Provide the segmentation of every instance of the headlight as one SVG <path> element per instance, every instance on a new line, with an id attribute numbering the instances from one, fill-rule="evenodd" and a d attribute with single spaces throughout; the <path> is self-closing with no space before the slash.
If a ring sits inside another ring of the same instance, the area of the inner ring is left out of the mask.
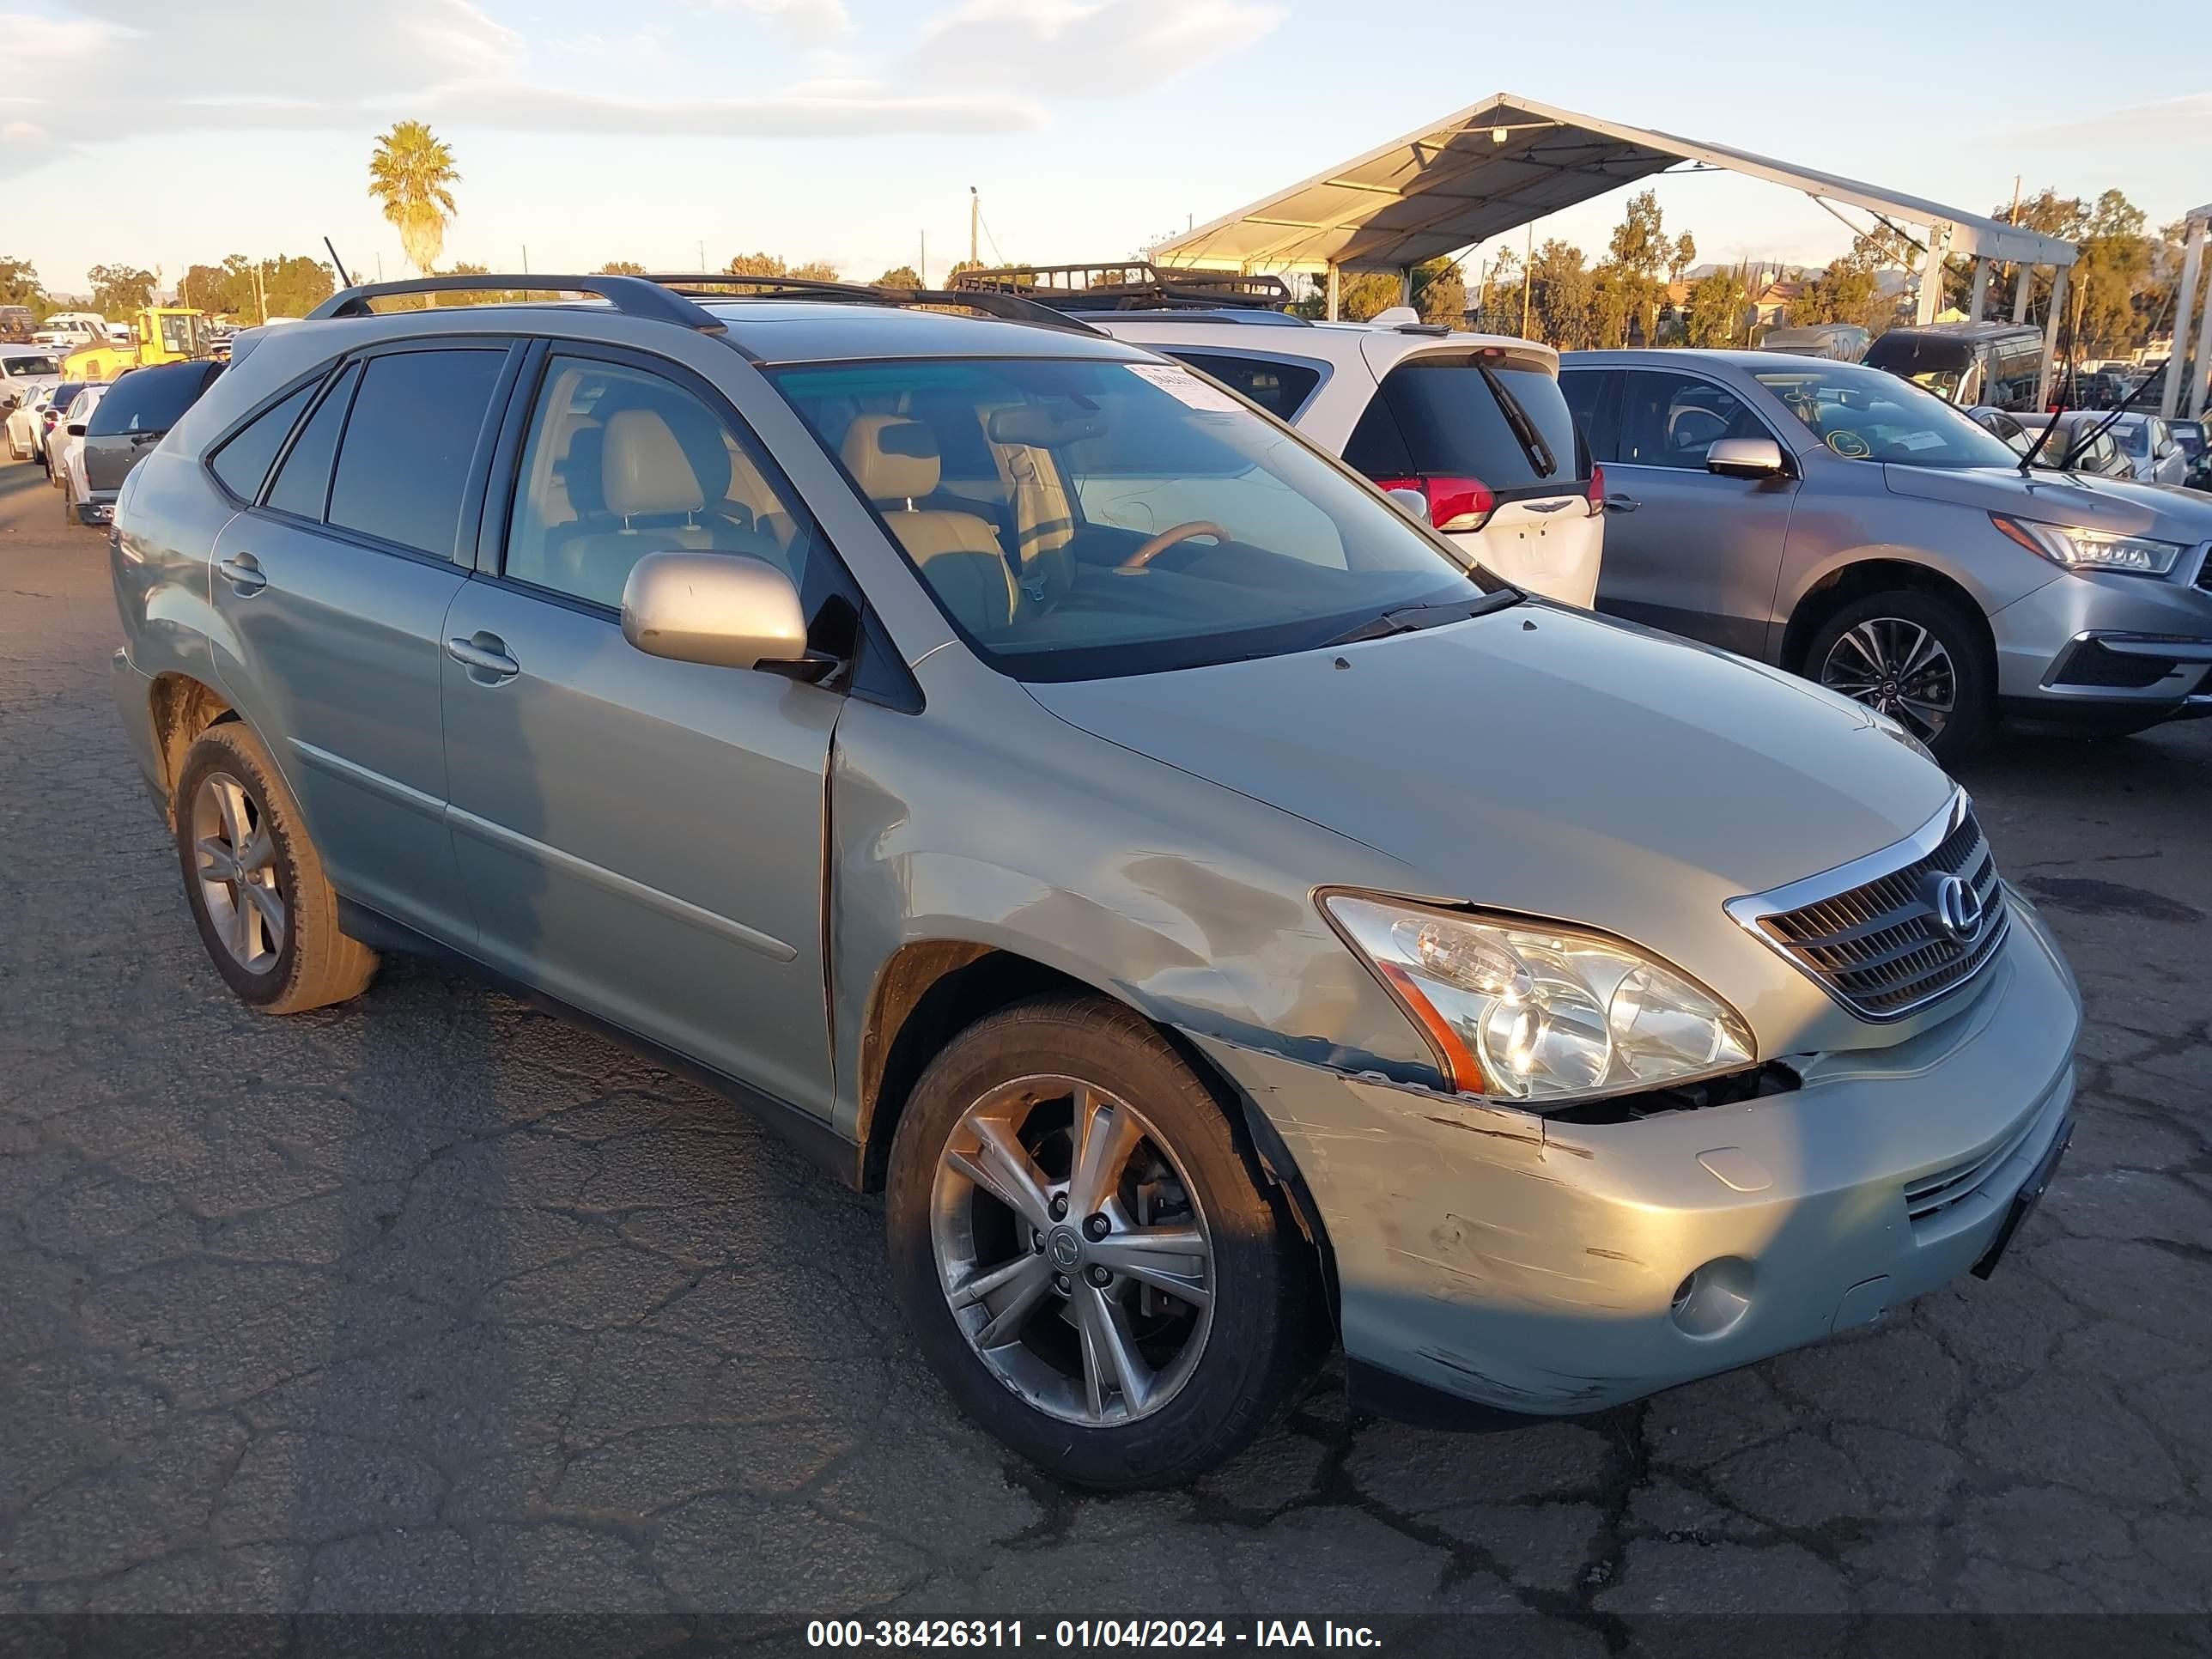
<path id="1" fill-rule="evenodd" d="M 2185 548 L 2184 544 L 2091 529 L 2014 519 L 1991 514 L 1993 522 L 2004 535 L 2039 555 L 2069 568 L 2101 570 L 2162 576 L 2171 572 Z"/>
<path id="2" fill-rule="evenodd" d="M 1322 902 L 1349 944 L 1374 968 L 1437 1049 L 1454 1090 L 1545 1106 L 1592 1095 L 1650 1087 L 1747 1067 L 1753 1061 L 1753 1042 L 1741 1016 L 1677 970 L 1620 942 L 1574 929 L 1481 918 L 1386 899 L 1333 893 Z"/>

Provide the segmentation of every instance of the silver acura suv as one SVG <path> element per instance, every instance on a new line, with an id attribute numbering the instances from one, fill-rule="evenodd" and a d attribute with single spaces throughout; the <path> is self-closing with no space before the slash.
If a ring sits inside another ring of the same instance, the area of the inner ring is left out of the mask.
<path id="1" fill-rule="evenodd" d="M 1569 353 L 1561 359 L 1561 386 L 1607 480 L 1606 550 L 1597 606 L 1793 670 L 1893 715 L 1946 760 L 1972 751 L 2005 715 L 2088 732 L 2136 732 L 2172 719 L 2212 715 L 2212 495 L 2023 466 L 2021 454 L 1943 400 L 1880 368 L 1769 352 L 1632 350 Z"/>
<path id="2" fill-rule="evenodd" d="M 770 1117 L 844 1181 L 884 1191 L 890 1279 L 921 1348 L 963 1409 L 1038 1464 L 1102 1487 L 1187 1480 L 1247 1439 L 1338 1337 L 1360 1394 L 1506 1419 L 1583 1413 L 1819 1340 L 1996 1260 L 2068 1143 L 2078 994 L 2047 930 L 2001 876 L 1966 797 L 1893 722 L 1775 670 L 1518 594 L 1288 428 L 1176 363 L 1012 301 L 801 287 L 693 297 L 654 279 L 533 276 L 597 301 L 372 313 L 426 283 L 346 291 L 301 326 L 256 335 L 125 484 L 112 540 L 120 717 L 174 831 L 188 908 L 218 974 L 252 1008 L 284 1014 L 359 996 L 384 951 L 439 951 L 690 1072 Z"/>

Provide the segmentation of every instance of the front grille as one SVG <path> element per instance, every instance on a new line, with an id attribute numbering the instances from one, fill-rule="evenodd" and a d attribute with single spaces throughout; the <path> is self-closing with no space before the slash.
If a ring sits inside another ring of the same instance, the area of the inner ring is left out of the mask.
<path id="1" fill-rule="evenodd" d="M 1739 916 L 1857 1015 L 1872 1020 L 1895 1018 L 1965 985 L 1993 959 L 2010 925 L 2002 888 L 1991 852 L 1972 812 L 1960 796 L 1950 810 L 1956 818 L 1931 848 L 1914 856 L 1913 846 L 1928 847 L 1924 834 L 1898 850 L 1905 861 L 1834 892 L 1805 901 L 1799 897 L 1802 885 L 1781 890 L 1795 902 L 1784 908 L 1752 905 Z M 1980 915 L 1972 927 L 1956 927 L 1957 911 L 1948 922 L 1939 907 L 1949 877 L 1963 880 Z"/>

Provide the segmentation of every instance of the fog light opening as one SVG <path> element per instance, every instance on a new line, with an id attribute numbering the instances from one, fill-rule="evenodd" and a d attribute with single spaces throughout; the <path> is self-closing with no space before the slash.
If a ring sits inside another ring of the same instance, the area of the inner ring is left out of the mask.
<path id="1" fill-rule="evenodd" d="M 1674 1324 L 1686 1334 L 1701 1340 L 1723 1336 L 1739 1324 L 1751 1305 L 1753 1279 L 1753 1265 L 1737 1257 L 1718 1258 L 1695 1269 L 1680 1282 L 1671 1300 L 1670 1310 Z"/>

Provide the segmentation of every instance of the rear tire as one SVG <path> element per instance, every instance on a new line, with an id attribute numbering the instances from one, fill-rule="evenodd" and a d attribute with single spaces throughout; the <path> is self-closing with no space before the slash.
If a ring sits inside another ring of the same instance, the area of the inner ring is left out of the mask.
<path id="1" fill-rule="evenodd" d="M 1069 1481 L 1099 1489 L 1176 1486 L 1194 1479 L 1249 1443 L 1317 1359 L 1310 1253 L 1239 1142 L 1218 1102 L 1158 1031 L 1127 1008 L 1097 997 L 1045 998 L 995 1012 L 952 1038 L 918 1082 L 896 1130 L 889 1170 L 886 1220 L 892 1279 L 908 1322 L 930 1364 L 966 1414 L 1031 1462 Z M 1005 1288 L 964 1298 L 963 1287 L 986 1280 Z M 996 1160 L 1009 1146 L 1018 1163 L 1013 1173 Z"/>
<path id="2" fill-rule="evenodd" d="M 377 968 L 376 954 L 338 930 L 337 898 L 305 828 L 297 805 L 260 739 L 240 721 L 225 720 L 208 728 L 185 757 L 173 804 L 176 840 L 189 907 L 210 960 L 234 992 L 250 1006 L 267 1014 L 289 1014 L 348 1000 L 364 991 Z"/>
<path id="3" fill-rule="evenodd" d="M 1981 619 L 1953 600 L 1915 590 L 1894 590 L 1871 595 L 1843 606 L 1817 632 L 1807 651 L 1804 676 L 1894 718 L 1948 766 L 1984 748 L 1997 720 L 1994 676 Z"/>

